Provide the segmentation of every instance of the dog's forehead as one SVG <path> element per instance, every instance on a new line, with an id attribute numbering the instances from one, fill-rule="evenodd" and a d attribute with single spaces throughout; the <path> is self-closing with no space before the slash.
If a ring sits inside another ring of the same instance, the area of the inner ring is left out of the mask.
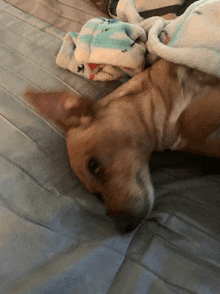
<path id="1" fill-rule="evenodd" d="M 73 127 L 70 131 L 72 137 L 73 135 L 77 141 L 87 141 L 89 142 L 106 139 L 104 140 L 109 141 L 111 140 L 116 138 L 114 137 L 120 137 L 118 136 L 119 132 L 123 137 L 123 133 L 129 129 L 126 126 L 126 119 L 125 121 L 121 115 L 120 110 L 116 111 L 112 111 L 108 112 L 102 111 L 104 112 L 99 112 L 91 122 L 83 124 L 77 128 Z"/>
<path id="2" fill-rule="evenodd" d="M 120 132 L 110 124 L 104 123 L 106 122 L 100 123 L 95 122 L 87 127 L 83 127 L 73 128 L 68 131 L 67 136 L 67 145 L 72 149 L 71 153 L 83 153 L 93 155 L 91 154 L 102 150 L 102 152 L 106 152 L 110 151 L 112 144 L 117 144 L 117 140 L 120 139 Z"/>

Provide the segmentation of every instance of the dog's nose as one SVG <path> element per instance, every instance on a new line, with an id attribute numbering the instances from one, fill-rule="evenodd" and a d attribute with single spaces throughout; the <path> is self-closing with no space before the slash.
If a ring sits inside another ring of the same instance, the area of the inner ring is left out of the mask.
<path id="1" fill-rule="evenodd" d="M 134 230 L 142 221 L 145 218 L 141 217 L 135 216 L 131 214 L 121 214 L 114 217 L 115 223 L 116 228 L 123 234 L 127 234 Z"/>

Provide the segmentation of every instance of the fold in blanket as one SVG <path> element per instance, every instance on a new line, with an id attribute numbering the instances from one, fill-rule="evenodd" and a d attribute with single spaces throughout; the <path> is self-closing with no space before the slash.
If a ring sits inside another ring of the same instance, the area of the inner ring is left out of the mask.
<path id="1" fill-rule="evenodd" d="M 182 64 L 202 71 L 206 73 L 220 77 L 220 0 L 200 0 L 189 6 L 183 15 L 172 21 L 166 21 L 162 19 L 156 20 L 154 24 L 153 23 L 149 29 L 149 20 L 145 20 L 141 25 L 143 28 L 146 27 L 148 32 L 148 38 L 147 47 L 150 52 L 160 57 L 175 63 Z"/>
<path id="2" fill-rule="evenodd" d="M 84 76 L 91 80 L 112 80 L 121 78 L 128 74 L 131 76 L 143 70 L 144 68 L 146 48 L 146 34 L 143 28 L 138 25 L 123 22 L 117 19 L 93 18 L 84 25 L 80 33 L 70 32 L 66 35 L 60 51 L 55 62 L 61 67 Z"/>
<path id="3" fill-rule="evenodd" d="M 67 68 L 73 72 L 83 75 L 92 80 L 110 80 L 119 79 L 128 74 L 132 76 L 144 69 L 145 60 L 155 60 L 160 57 L 175 63 L 182 64 L 202 71 L 220 77 L 220 0 L 203 0 L 197 1 L 188 7 L 184 14 L 177 18 L 169 21 L 165 20 L 161 17 L 153 17 L 143 20 L 138 13 L 132 0 L 120 0 L 117 9 L 117 15 L 120 20 L 115 19 L 109 20 L 102 18 L 96 18 L 86 23 L 79 34 L 71 32 L 67 34 L 56 60 L 57 64 L 63 68 Z M 147 58 L 150 54 L 155 58 Z"/>

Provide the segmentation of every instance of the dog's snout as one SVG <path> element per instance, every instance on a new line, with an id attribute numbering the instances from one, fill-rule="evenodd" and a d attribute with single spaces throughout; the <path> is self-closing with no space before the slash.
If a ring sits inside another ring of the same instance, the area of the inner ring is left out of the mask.
<path id="1" fill-rule="evenodd" d="M 115 221 L 115 225 L 119 232 L 123 234 L 127 234 L 134 230 L 142 221 L 145 218 L 137 216 L 130 214 L 120 214 L 114 218 Z"/>

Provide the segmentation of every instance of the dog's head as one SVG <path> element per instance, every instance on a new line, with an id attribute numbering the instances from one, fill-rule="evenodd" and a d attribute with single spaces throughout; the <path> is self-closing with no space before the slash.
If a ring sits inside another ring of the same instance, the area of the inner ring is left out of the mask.
<path id="1" fill-rule="evenodd" d="M 90 192 L 96 194 L 100 194 L 109 215 L 115 219 L 118 229 L 124 232 L 127 232 L 135 228 L 140 222 L 150 211 L 153 205 L 154 198 L 152 185 L 150 179 L 148 164 L 151 152 L 153 151 L 152 140 L 147 134 L 141 121 L 134 105 L 130 103 L 128 98 L 124 103 L 123 99 L 119 99 L 113 103 L 109 102 L 103 104 L 99 102 L 94 102 L 89 99 L 65 92 L 35 93 L 27 90 L 25 96 L 35 107 L 42 114 L 52 120 L 65 131 L 66 135 L 68 153 L 71 166 L 73 171 Z"/>

